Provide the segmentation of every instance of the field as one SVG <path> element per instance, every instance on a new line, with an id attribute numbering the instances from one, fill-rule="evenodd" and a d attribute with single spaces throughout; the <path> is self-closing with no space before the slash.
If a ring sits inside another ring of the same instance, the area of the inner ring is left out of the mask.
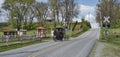
<path id="1" fill-rule="evenodd" d="M 101 34 L 100 41 L 105 42 L 116 45 L 120 47 L 120 29 L 109 29 L 108 31 L 108 35 L 105 36 L 108 38 L 105 38 L 104 29 L 101 29 Z"/>
<path id="2" fill-rule="evenodd" d="M 100 40 L 99 41 L 106 44 L 104 48 L 103 48 L 101 53 L 101 57 L 119 57 L 120 55 L 120 29 L 109 29 L 108 32 L 109 30 L 108 35 L 107 34 L 105 39 L 104 29 L 101 29 L 101 33 Z M 97 49 L 97 48 L 96 47 L 96 49 Z M 94 51 L 94 53 L 95 53 L 95 52 Z"/>

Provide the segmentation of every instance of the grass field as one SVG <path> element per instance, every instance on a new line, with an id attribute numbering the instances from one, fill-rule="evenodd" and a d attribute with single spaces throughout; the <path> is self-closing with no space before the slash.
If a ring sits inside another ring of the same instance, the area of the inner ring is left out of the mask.
<path id="1" fill-rule="evenodd" d="M 6 42 L 2 43 L 0 43 L 0 52 L 2 52 L 14 49 L 21 48 L 27 46 L 34 45 L 32 44 L 37 44 L 50 41 L 51 40 L 53 39 L 51 38 L 45 38 L 41 40 L 33 40 L 35 41 L 31 40 L 26 40 L 18 41 L 10 42 L 9 41 L 8 46 Z"/>
<path id="2" fill-rule="evenodd" d="M 3 35 L 3 32 L 0 31 L 0 35 Z"/>
<path id="3" fill-rule="evenodd" d="M 120 49 L 119 51 L 120 48 L 118 46 L 110 44 L 106 44 L 108 45 L 103 49 L 102 54 L 104 54 L 100 57 L 119 57 L 120 55 Z"/>
<path id="4" fill-rule="evenodd" d="M 110 29 L 108 30 L 109 32 L 106 39 L 104 36 L 105 36 L 104 33 L 104 29 L 101 29 L 101 33 L 100 40 L 98 41 L 106 43 L 107 45 L 103 50 L 103 56 L 101 57 L 117 57 L 118 56 L 119 57 L 120 55 L 120 29 Z"/>
<path id="5" fill-rule="evenodd" d="M 116 45 L 120 47 L 120 29 L 109 29 L 109 32 L 106 39 L 104 36 L 105 36 L 104 33 L 104 29 L 101 29 L 101 32 L 100 41 L 110 43 Z"/>
<path id="6" fill-rule="evenodd" d="M 39 41 L 35 41 L 31 42 L 32 41 L 27 41 L 23 43 L 19 42 L 21 41 L 17 42 L 13 42 L 9 43 L 9 46 L 6 46 L 6 43 L 2 44 L 2 46 L 0 46 L 0 52 L 7 51 L 13 49 L 19 48 L 31 45 L 39 43 L 45 42 L 47 41 L 43 41 L 37 40 Z"/>

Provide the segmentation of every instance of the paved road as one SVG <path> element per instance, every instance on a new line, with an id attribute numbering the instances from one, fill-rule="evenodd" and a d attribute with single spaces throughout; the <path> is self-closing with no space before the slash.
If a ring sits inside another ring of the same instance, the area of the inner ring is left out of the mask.
<path id="1" fill-rule="evenodd" d="M 88 57 L 88 56 L 96 41 L 96 39 L 100 38 L 99 37 L 100 31 L 99 29 L 90 29 L 90 30 L 86 32 L 80 36 L 76 38 L 72 39 L 71 39 L 68 41 L 60 41 L 56 42 L 52 41 L 40 44 L 38 44 L 30 46 L 17 49 L 4 52 L 0 53 L 0 57 Z"/>

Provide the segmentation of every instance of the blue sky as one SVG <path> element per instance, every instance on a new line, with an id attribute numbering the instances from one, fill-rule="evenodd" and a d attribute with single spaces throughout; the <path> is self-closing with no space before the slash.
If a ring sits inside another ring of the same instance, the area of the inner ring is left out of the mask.
<path id="1" fill-rule="evenodd" d="M 82 4 L 90 6 L 96 6 L 96 5 L 98 2 L 98 0 L 77 0 L 79 4 Z"/>
<path id="2" fill-rule="evenodd" d="M 78 4 L 82 4 L 92 6 L 96 6 L 96 5 L 98 2 L 98 0 L 76 0 Z M 47 2 L 47 0 L 37 0 L 35 1 L 40 1 Z"/>
<path id="3" fill-rule="evenodd" d="M 35 1 L 43 2 L 47 2 L 47 0 L 37 0 Z"/>

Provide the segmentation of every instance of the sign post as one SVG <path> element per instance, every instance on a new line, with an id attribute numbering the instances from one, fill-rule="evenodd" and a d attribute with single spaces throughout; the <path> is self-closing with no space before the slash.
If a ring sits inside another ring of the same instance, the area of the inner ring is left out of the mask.
<path id="1" fill-rule="evenodd" d="M 108 32 L 108 23 L 110 23 L 109 18 L 111 17 L 108 16 L 106 17 L 104 17 L 104 21 L 103 21 L 105 24 L 105 40 L 107 38 Z"/>

